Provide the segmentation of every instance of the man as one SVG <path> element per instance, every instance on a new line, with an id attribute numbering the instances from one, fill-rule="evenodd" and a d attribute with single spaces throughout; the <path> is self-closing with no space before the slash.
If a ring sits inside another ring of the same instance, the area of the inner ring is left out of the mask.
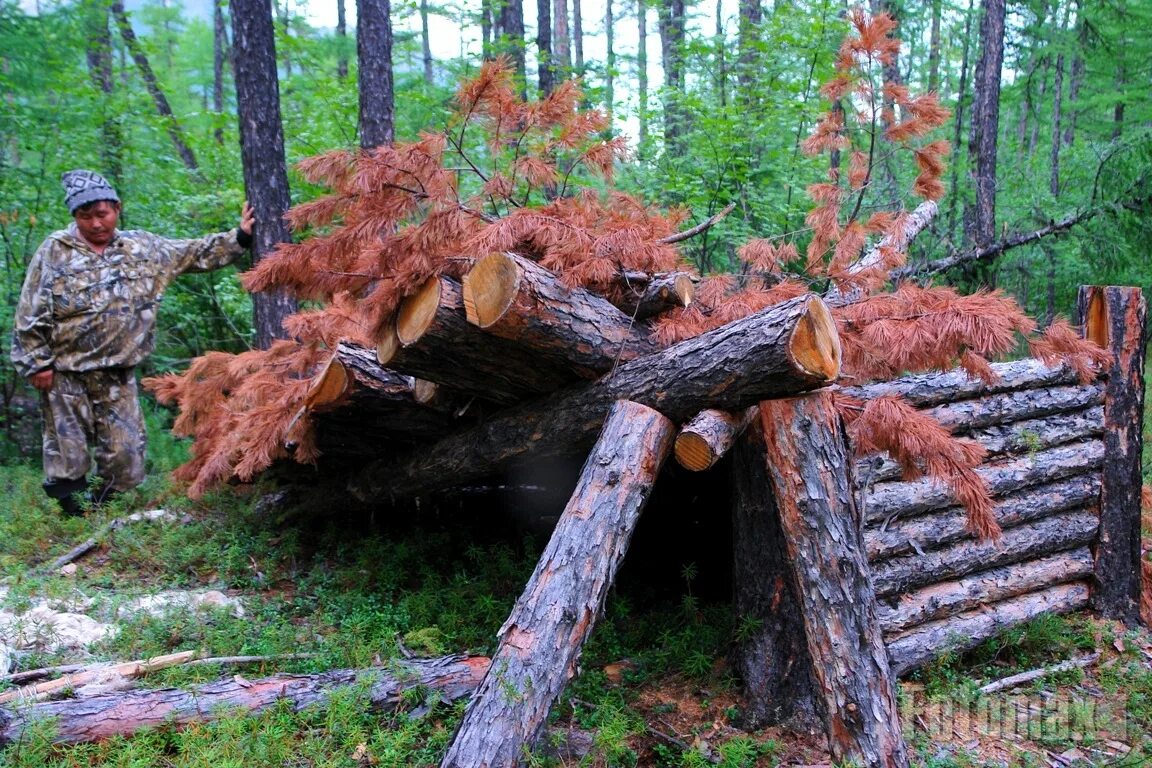
<path id="1" fill-rule="evenodd" d="M 87 170 L 73 170 L 62 175 L 66 206 L 75 221 L 66 229 L 52 233 L 39 248 L 30 263 L 16 312 L 12 359 L 16 367 L 42 395 L 44 491 L 59 502 L 66 515 L 82 513 L 77 494 L 87 489 L 91 446 L 101 484 L 92 499 L 100 504 L 112 493 L 130 490 L 144 481 L 145 431 L 133 369 L 153 351 L 157 306 L 170 282 L 182 272 L 210 270 L 227 265 L 250 245 L 254 214 L 245 202 L 238 229 L 191 240 L 170 240 L 145 231 L 119 231 L 117 227 L 121 206 L 117 193 L 101 175 Z"/>

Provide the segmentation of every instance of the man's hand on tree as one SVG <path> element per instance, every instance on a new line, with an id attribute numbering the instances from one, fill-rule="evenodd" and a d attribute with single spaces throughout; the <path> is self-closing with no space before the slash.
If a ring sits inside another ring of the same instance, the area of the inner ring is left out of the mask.
<path id="1" fill-rule="evenodd" d="M 254 213 L 252 207 L 246 200 L 243 205 L 239 227 L 241 231 L 248 235 L 252 234 L 254 223 Z"/>
<path id="2" fill-rule="evenodd" d="M 33 374 L 29 379 L 30 383 L 35 389 L 46 392 L 52 388 L 54 376 L 54 369 L 47 369 Z"/>

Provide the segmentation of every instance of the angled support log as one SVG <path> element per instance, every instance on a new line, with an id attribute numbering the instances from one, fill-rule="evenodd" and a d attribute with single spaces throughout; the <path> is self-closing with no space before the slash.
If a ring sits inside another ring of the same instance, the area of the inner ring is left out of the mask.
<path id="1" fill-rule="evenodd" d="M 852 490 L 851 467 L 844 431 L 829 391 L 760 403 L 760 409 L 769 471 L 776 494 L 776 502 L 803 613 L 807 644 L 819 690 L 825 702 L 830 747 L 834 761 L 877 767 L 902 768 L 909 765 L 898 716 L 895 679 L 891 672 L 876 611 L 876 601 L 861 532 L 861 521 Z"/>
<path id="2" fill-rule="evenodd" d="M 767 467 L 764 441 L 758 424 L 744 432 L 733 447 L 730 474 L 732 490 L 735 625 L 740 628 L 737 645 L 733 651 L 733 663 L 743 682 L 745 719 L 741 726 L 752 729 L 781 724 L 802 732 L 819 732 L 824 721 L 823 698 L 817 695 L 796 588 L 787 559 L 787 551 Z"/>
<path id="3" fill-rule="evenodd" d="M 489 334 L 466 320 L 461 284 L 443 276 L 430 279 L 414 294 L 402 301 L 392 326 L 385 329 L 377 347 L 377 358 L 380 364 L 394 370 L 440 384 L 465 395 L 507 405 L 557 390 L 581 378 L 563 365 L 550 365 L 532 350 L 518 343 Z"/>
<path id="4" fill-rule="evenodd" d="M 500 643 L 489 670 L 466 709 L 462 722 L 441 766 L 463 768 L 517 766 L 543 730 L 550 709 L 568 681 L 575 676 L 583 644 L 592 631 L 658 473 L 670 450 L 675 427 L 669 420 L 651 408 L 623 400 L 612 407 L 601 434 L 585 464 L 577 486 L 529 582 L 499 634 Z"/>
<path id="5" fill-rule="evenodd" d="M 691 471 L 703 471 L 709 469 L 727 453 L 758 414 L 757 408 L 753 406 L 742 411 L 734 412 L 712 409 L 701 411 L 682 427 L 675 441 L 674 455 L 679 465 Z"/>
<path id="6" fill-rule="evenodd" d="M 566 365 L 581 378 L 591 379 L 605 373 L 618 363 L 654 352 L 659 348 L 650 338 L 647 326 L 641 326 L 605 299 L 584 289 L 565 287 L 557 276 L 533 261 L 512 253 L 493 253 L 479 260 L 463 278 L 463 300 L 468 321 L 493 335 L 517 342 L 552 364 Z"/>
<path id="7" fill-rule="evenodd" d="M 188 690 L 172 688 L 111 693 L 0 709 L 0 746 L 17 743 L 39 720 L 55 720 L 54 742 L 77 743 L 130 735 L 146 728 L 212 721 L 231 710 L 258 712 L 286 704 L 295 710 L 325 703 L 337 689 L 366 685 L 371 706 L 382 711 L 392 711 L 402 703 L 404 692 L 421 688 L 437 691 L 442 700 L 453 701 L 471 694 L 489 668 L 488 658 L 454 656 L 436 659 L 403 661 L 390 668 L 337 670 L 317 675 L 281 674 L 254 680 L 233 679 L 196 686 Z"/>
<path id="8" fill-rule="evenodd" d="M 1104 470 L 1101 497 L 1101 528 L 1096 550 L 1095 586 L 1092 598 L 1092 607 L 1103 616 L 1132 624 L 1140 622 L 1141 584 L 1141 458 L 1143 442 L 1145 335 L 1147 308 L 1141 288 L 1083 286 L 1078 297 L 1077 312 L 1083 324 L 1087 338 L 1113 353 L 1113 361 L 1107 373 L 1104 404 Z"/>
<path id="9" fill-rule="evenodd" d="M 625 398 L 656 409 L 677 423 L 710 406 L 735 411 L 761 399 L 806 391 L 826 384 L 839 374 L 840 350 L 834 322 L 821 301 L 810 294 L 777 305 L 645 357 L 624 364 L 596 382 L 568 389 L 542 400 L 525 403 L 500 412 L 480 424 L 407 455 L 377 460 L 354 479 L 349 489 L 362 500 L 418 494 L 450 487 L 494 472 L 527 455 L 544 456 L 571 455 L 593 442 L 612 403 Z"/>

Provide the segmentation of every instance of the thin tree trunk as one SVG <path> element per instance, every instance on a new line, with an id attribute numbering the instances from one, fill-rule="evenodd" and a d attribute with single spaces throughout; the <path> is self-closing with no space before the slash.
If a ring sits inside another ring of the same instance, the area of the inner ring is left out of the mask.
<path id="1" fill-rule="evenodd" d="M 359 114 L 360 145 L 365 150 L 393 143 L 394 136 L 394 98 L 392 60 L 392 44 L 393 40 L 390 13 L 390 0 L 357 0 L 357 47 L 359 71 Z"/>
<path id="2" fill-rule="evenodd" d="M 976 191 L 976 201 L 965 212 L 968 243 L 977 246 L 985 246 L 995 239 L 996 170 L 1000 88 L 1005 28 L 1005 0 L 982 0 L 981 53 L 974 72 L 974 96 L 969 152 Z"/>
<path id="3" fill-rule="evenodd" d="M 494 31 L 497 38 L 495 50 L 508 55 L 521 84 L 521 96 L 525 95 L 525 86 L 526 70 L 524 41 L 525 31 L 523 8 L 523 0 L 504 0 L 500 3 Z"/>
<path id="4" fill-rule="evenodd" d="M 571 40 L 569 28 L 568 7 L 567 0 L 553 0 L 553 49 L 556 69 L 561 77 L 567 77 L 572 68 L 571 51 Z"/>
<path id="5" fill-rule="evenodd" d="M 285 41 L 290 40 L 290 11 L 289 4 L 290 0 L 283 0 L 282 6 L 278 0 L 272 0 L 276 9 L 280 12 L 280 21 L 282 28 Z M 286 79 L 291 78 L 293 73 L 293 63 L 290 46 L 286 46 L 281 59 Z"/>
<path id="6" fill-rule="evenodd" d="M 493 32 L 494 22 L 492 4 L 493 0 L 481 0 L 480 11 L 481 38 L 482 44 L 482 57 L 486 60 L 491 59 L 493 54 Z"/>
<path id="7" fill-rule="evenodd" d="M 348 76 L 347 37 L 346 0 L 336 0 L 337 6 L 337 21 L 336 32 L 338 49 L 337 62 L 337 77 L 342 81 Z"/>
<path id="8" fill-rule="evenodd" d="M 954 111 L 954 131 L 952 147 L 956 148 L 960 147 L 964 132 L 963 123 L 967 94 L 972 14 L 970 7 L 965 12 L 965 25 L 962 46 L 961 66 L 956 103 Z M 959 198 L 958 190 L 959 186 L 959 162 L 951 162 L 950 190 L 948 196 L 949 204 L 948 231 L 955 238 L 956 226 L 956 220 Z"/>
<path id="9" fill-rule="evenodd" d="M 1060 188 L 1060 174 L 1059 170 L 1060 152 L 1062 141 L 1062 108 L 1064 69 L 1065 63 L 1064 53 L 1062 48 L 1056 56 L 1053 90 L 1053 105 L 1052 128 L 1050 159 L 1050 192 L 1054 198 L 1059 198 Z M 1058 20 L 1058 8 L 1054 13 L 1053 22 L 1057 45 L 1062 46 L 1064 34 L 1064 23 Z"/>
<path id="10" fill-rule="evenodd" d="M 738 40 L 739 58 L 737 81 L 743 103 L 754 104 L 758 101 L 755 97 L 756 87 L 760 74 L 757 70 L 757 63 L 760 59 L 758 43 L 763 14 L 762 0 L 741 0 L 739 4 Z"/>
<path id="11" fill-rule="evenodd" d="M 114 85 L 112 65 L 112 42 L 109 28 L 110 15 L 107 3 L 99 2 L 92 8 L 87 50 L 87 58 L 91 80 L 102 97 L 100 107 L 102 114 L 101 125 L 102 143 L 100 148 L 102 167 L 115 184 L 122 176 L 121 154 L 123 142 L 122 133 L 115 110 L 110 102 L 114 93 Z"/>
<path id="12" fill-rule="evenodd" d="M 648 69 L 646 12 L 647 0 L 636 0 L 637 7 L 638 33 L 637 65 L 639 120 L 638 137 L 641 154 L 645 151 L 648 138 Z"/>
<path id="13" fill-rule="evenodd" d="M 167 128 L 170 137 L 187 169 L 199 173 L 198 164 L 194 154 L 184 138 L 183 132 L 173 113 L 164 93 L 161 89 L 144 50 L 137 39 L 121 0 L 114 0 L 110 7 L 125 45 L 139 69 L 157 111 Z"/>
<path id="14" fill-rule="evenodd" d="M 680 101 L 684 92 L 684 76 L 683 51 L 685 40 L 685 0 L 657 0 L 658 26 L 661 42 L 662 61 L 664 70 L 664 134 L 666 151 L 674 151 L 687 128 L 685 117 Z"/>
<path id="15" fill-rule="evenodd" d="M 1123 130 L 1125 107 L 1125 101 L 1121 98 L 1115 102 L 1113 113 L 1113 128 L 1111 137 L 1114 142 L 1121 137 Z M 1118 67 L 1116 77 L 1116 89 L 1122 93 L 1126 84 L 1127 74 L 1122 60 Z"/>
<path id="16" fill-rule="evenodd" d="M 552 37 L 551 0 L 537 0 L 537 36 L 538 66 L 538 81 L 541 98 L 545 97 L 553 91 L 555 84 L 555 70 Z"/>
<path id="17" fill-rule="evenodd" d="M 422 45 L 424 77 L 426 85 L 432 86 L 434 82 L 433 60 L 430 41 L 429 14 L 428 0 L 420 0 L 420 10 Z"/>
<path id="18" fill-rule="evenodd" d="M 214 51 L 213 110 L 221 124 L 216 129 L 213 135 L 218 145 L 224 145 L 223 115 L 224 109 L 224 80 L 225 64 L 229 56 L 226 21 L 224 13 L 224 4 L 227 0 L 214 0 Z"/>
<path id="19" fill-rule="evenodd" d="M 581 0 L 572 0 L 572 48 L 574 59 L 574 65 L 576 73 L 581 77 L 584 73 L 584 63 L 583 40 L 582 17 Z"/>
<path id="20" fill-rule="evenodd" d="M 930 42 L 928 64 L 929 69 L 928 78 L 928 91 L 938 92 L 940 80 L 939 73 L 941 56 L 940 47 L 942 7 L 942 0 L 931 0 L 931 21 Z"/>
<path id="21" fill-rule="evenodd" d="M 726 42 L 724 34 L 723 17 L 723 5 L 722 0 L 716 0 L 715 15 L 716 85 L 715 85 L 720 106 L 724 108 L 727 104 L 726 96 L 727 88 L 727 73 Z"/>
<path id="22" fill-rule="evenodd" d="M 264 0 L 232 0 L 234 60 L 242 160 L 246 192 L 255 214 L 253 258 L 256 263 L 283 242 L 290 242 L 290 234 L 284 216 L 291 204 L 285 155 L 276 63 L 276 53 L 271 6 Z M 253 298 L 257 347 L 268 348 L 274 339 L 287 337 L 282 321 L 297 310 L 297 301 L 286 290 L 257 293 Z"/>
<path id="23" fill-rule="evenodd" d="M 1082 2 L 1076 2 L 1075 6 L 1077 37 L 1077 48 L 1071 64 L 1070 70 L 1068 100 L 1068 111 L 1063 139 L 1066 146 L 1071 146 L 1074 142 L 1078 103 L 1080 90 L 1085 73 L 1085 63 L 1084 52 L 1088 44 L 1088 26 L 1084 18 L 1084 8 Z"/>
<path id="24" fill-rule="evenodd" d="M 616 62 L 614 27 L 614 0 L 605 0 L 606 65 L 605 72 L 605 107 L 610 121 L 614 113 L 614 103 L 615 95 L 614 91 Z"/>

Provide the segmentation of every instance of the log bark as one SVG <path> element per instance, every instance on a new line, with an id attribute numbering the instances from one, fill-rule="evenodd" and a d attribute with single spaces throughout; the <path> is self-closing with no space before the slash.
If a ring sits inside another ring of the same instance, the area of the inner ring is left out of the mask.
<path id="1" fill-rule="evenodd" d="M 986 460 L 1009 454 L 1033 453 L 1073 442 L 1101 437 L 1103 429 L 1103 407 L 1097 406 L 1078 412 L 1062 413 L 1037 419 L 1010 422 L 962 433 L 958 435 L 974 440 L 986 449 Z M 857 477 L 867 485 L 899 478 L 903 475 L 903 468 L 885 454 L 871 456 L 857 462 Z"/>
<path id="2" fill-rule="evenodd" d="M 827 729 L 833 760 L 846 763 L 854 761 L 867 766 L 908 766 L 908 759 L 898 718 L 895 681 L 886 657 L 861 530 L 859 512 L 854 502 L 846 440 L 830 391 L 761 403 L 760 408 L 769 474 L 774 484 L 782 529 L 797 586 L 814 674 L 827 711 Z"/>
<path id="3" fill-rule="evenodd" d="M 750 730 L 781 723 L 801 732 L 817 732 L 824 722 L 823 699 L 817 695 L 798 597 L 787 559 L 786 546 L 767 469 L 767 460 L 762 432 L 757 424 L 736 440 L 730 472 L 733 521 L 733 570 L 735 625 L 739 628 L 732 663 L 743 681 L 744 719 L 740 726 Z"/>
<path id="4" fill-rule="evenodd" d="M 946 619 L 925 623 L 892 638 L 887 643 L 889 659 L 895 674 L 902 675 L 946 653 L 970 649 L 1008 628 L 1027 622 L 1043 614 L 1056 614 L 1073 612 L 1087 607 L 1089 600 L 1089 586 L 1083 582 L 1075 582 L 1049 588 L 978 608 Z"/>
<path id="5" fill-rule="evenodd" d="M 1094 440 L 1065 445 L 1028 455 L 985 465 L 975 470 L 987 484 L 992 495 L 996 497 L 1032 486 L 1084 473 L 1101 467 L 1104 457 L 1104 448 L 1102 442 Z M 876 523 L 897 518 L 910 518 L 926 512 L 952 506 L 956 503 L 952 491 L 932 478 L 924 478 L 914 481 L 880 483 L 870 488 L 865 496 L 865 518 L 868 523 Z"/>
<path id="6" fill-rule="evenodd" d="M 1006 530 L 998 541 L 963 541 L 933 552 L 900 556 L 876 563 L 872 569 L 872 579 L 876 594 L 881 597 L 907 592 L 914 588 L 965 575 L 985 569 L 1022 561 L 1089 544 L 1095 540 L 1099 526 L 1099 518 L 1094 510 L 1079 510 L 1055 515 Z"/>
<path id="7" fill-rule="evenodd" d="M 646 406 L 621 400 L 612 407 L 601 434 L 586 463 L 577 486 L 529 582 L 499 634 L 500 643 L 489 670 L 466 709 L 461 724 L 441 766 L 517 766 L 544 728 L 550 708 L 576 671 L 583 644 L 592 631 L 642 511 L 672 443 L 674 426 L 666 417 Z"/>
<path id="8" fill-rule="evenodd" d="M 885 526 L 866 527 L 864 533 L 869 558 L 875 569 L 877 561 L 899 555 L 935 550 L 958 541 L 973 538 L 967 529 L 968 515 L 966 510 L 957 506 L 935 513 L 927 514 L 904 520 L 896 520 Z M 1024 489 L 997 499 L 994 509 L 995 518 L 1003 530 L 1064 511 L 1096 504 L 1099 498 L 1100 480 L 1098 473 L 1090 473 Z"/>
<path id="9" fill-rule="evenodd" d="M 420 290 L 401 304 L 393 328 L 385 330 L 377 348 L 377 358 L 381 365 L 403 373 L 441 384 L 464 395 L 506 405 L 554 391 L 580 379 L 564 366 L 550 365 L 536 353 L 520 344 L 489 334 L 466 320 L 461 285 L 447 277 L 435 277 L 425 283 Z"/>
<path id="10" fill-rule="evenodd" d="M 882 396 L 900 396 L 916 407 L 921 408 L 1004 392 L 1079 383 L 1075 372 L 1065 366 L 1051 367 L 1039 360 L 1031 358 L 1007 363 L 993 363 L 991 367 L 998 380 L 990 384 L 971 376 L 961 368 L 943 373 L 918 374 L 858 387 L 844 387 L 840 391 L 848 396 L 867 400 Z"/>
<path id="11" fill-rule="evenodd" d="M 1098 383 L 1081 386 L 1069 385 L 994 394 L 982 398 L 960 401 L 928 409 L 926 413 L 954 432 L 973 430 L 1014 421 L 1038 418 L 1054 414 L 1077 410 L 1101 404 L 1103 400 L 1103 385 Z"/>
<path id="12" fill-rule="evenodd" d="M 1084 323 L 1087 337 L 1113 353 L 1113 361 L 1107 373 L 1104 410 L 1104 470 L 1101 497 L 1101 529 L 1096 551 L 1096 586 L 1092 600 L 1093 608 L 1103 616 L 1134 625 L 1140 621 L 1141 589 L 1141 460 L 1143 440 L 1146 302 L 1140 288 L 1086 286 L 1081 288 L 1078 300 L 1078 312 Z"/>
<path id="13" fill-rule="evenodd" d="M 809 295 L 785 302 L 620 367 L 595 383 L 576 387 L 544 399 L 511 408 L 472 428 L 448 437 L 411 455 L 380 460 L 367 467 L 351 484 L 352 493 L 365 500 L 391 495 L 404 496 L 444 488 L 490 474 L 524 455 L 548 456 L 569 455 L 593 441 L 611 404 L 627 398 L 656 409 L 677 423 L 708 407 L 735 410 L 765 398 L 805 391 L 825 384 L 839 375 L 840 345 L 831 316 L 817 296 Z"/>
<path id="14" fill-rule="evenodd" d="M 941 619 L 1009 598 L 1069 581 L 1084 580 L 1091 575 L 1093 559 L 1089 548 L 1085 546 L 1073 550 L 975 573 L 955 581 L 946 581 L 930 585 L 892 598 L 892 602 L 881 600 L 878 606 L 878 614 L 885 635 L 893 635 L 928 621 Z"/>
<path id="15" fill-rule="evenodd" d="M 758 409 L 754 406 L 739 412 L 732 412 L 714 409 L 701 411 L 682 427 L 675 440 L 674 455 L 679 465 L 691 471 L 704 471 L 711 467 L 724 456 L 758 414 Z"/>
<path id="16" fill-rule="evenodd" d="M 512 253 L 493 253 L 479 260 L 463 278 L 463 300 L 468 321 L 493 335 L 519 343 L 547 362 L 566 366 L 580 378 L 592 379 L 611 370 L 615 364 L 655 352 L 659 346 L 650 339 L 647 327 L 639 325 L 605 299 L 584 289 L 565 287 L 557 276 L 533 261 Z"/>
<path id="17" fill-rule="evenodd" d="M 634 320 L 645 320 L 668 310 L 690 306 L 694 298 L 695 284 L 691 275 L 685 272 L 674 272 L 650 275 L 646 273 L 627 273 L 621 278 L 620 297 L 611 302 L 626 315 Z"/>
<path id="18" fill-rule="evenodd" d="M 0 746 L 18 742 L 35 722 L 55 718 L 54 742 L 77 743 L 133 734 L 145 728 L 211 721 L 231 710 L 257 712 L 286 704 L 297 711 L 312 705 L 324 705 L 332 693 L 343 688 L 367 686 L 369 700 L 374 709 L 393 710 L 402 703 L 404 692 L 425 688 L 437 691 L 441 700 L 452 701 L 470 695 L 488 669 L 488 658 L 455 656 L 438 659 L 398 661 L 395 667 L 361 670 L 345 669 L 314 675 L 281 674 L 254 680 L 238 678 L 197 686 L 188 690 L 172 688 L 123 692 L 34 704 L 28 707 L 0 709 Z"/>

